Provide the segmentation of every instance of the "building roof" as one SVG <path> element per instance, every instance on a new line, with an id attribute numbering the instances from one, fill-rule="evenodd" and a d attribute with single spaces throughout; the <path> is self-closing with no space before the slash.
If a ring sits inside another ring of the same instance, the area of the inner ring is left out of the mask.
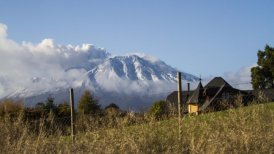
<path id="1" fill-rule="evenodd" d="M 178 102 L 178 91 L 173 91 L 172 93 L 167 96 L 166 100 L 177 104 Z M 189 97 L 190 96 L 192 95 L 194 91 L 182 91 L 182 96 L 181 94 L 182 98 L 182 103 L 186 103 Z"/>
<path id="2" fill-rule="evenodd" d="M 223 92 L 228 93 L 230 94 L 228 95 L 235 95 L 240 94 L 247 95 L 248 93 L 249 92 L 242 91 L 234 88 L 223 79 L 224 78 L 219 77 L 215 77 L 204 87 L 203 87 L 201 81 L 198 85 L 197 88 L 193 91 L 182 91 L 182 105 L 186 105 L 186 103 L 198 103 L 200 107 L 201 105 L 200 111 L 206 109 L 209 105 L 213 103 L 216 99 L 217 98 L 221 97 Z M 175 91 L 168 95 L 166 99 L 169 102 L 178 104 L 178 93 L 179 92 Z M 266 93 L 270 95 L 270 92 Z"/>
<path id="3" fill-rule="evenodd" d="M 200 82 L 197 87 L 196 89 L 193 93 L 188 101 L 188 103 L 197 103 L 197 104 L 201 103 L 202 98 L 203 100 L 203 95 L 204 89 L 201 83 L 202 82 Z"/>
<path id="4" fill-rule="evenodd" d="M 221 88 L 227 92 L 231 93 L 232 94 L 246 94 L 246 92 L 234 88 L 221 77 L 216 77 L 212 79 L 204 88 L 205 89 L 204 94 L 208 96 L 213 97 L 219 90 Z"/>
<path id="5" fill-rule="evenodd" d="M 226 88 L 227 87 L 231 87 L 232 89 L 232 86 L 225 81 L 222 77 L 216 77 L 210 81 L 205 87 L 206 88 L 214 88 L 218 87 L 219 88 L 223 86 L 224 84 Z"/>

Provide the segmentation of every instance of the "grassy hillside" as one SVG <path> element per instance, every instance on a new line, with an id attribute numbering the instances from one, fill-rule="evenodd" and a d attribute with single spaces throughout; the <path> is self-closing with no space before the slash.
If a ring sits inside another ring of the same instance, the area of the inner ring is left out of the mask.
<path id="1" fill-rule="evenodd" d="M 40 131 L 38 135 L 29 133 L 26 125 L 23 125 L 20 120 L 13 122 L 5 122 L 0 124 L 0 145 L 1 153 L 31 153 L 35 152 L 40 153 L 111 153 L 237 153 L 274 153 L 274 103 L 254 105 L 251 106 L 220 112 L 204 114 L 197 116 L 191 116 L 182 118 L 181 127 L 181 139 L 179 142 L 177 118 L 171 118 L 167 120 L 159 121 L 151 121 L 145 124 L 141 124 L 132 126 L 120 126 L 114 129 L 100 129 L 97 131 L 88 131 L 84 133 L 78 133 L 75 144 L 71 144 L 70 137 L 61 135 L 49 136 L 44 135 L 46 130 Z"/>

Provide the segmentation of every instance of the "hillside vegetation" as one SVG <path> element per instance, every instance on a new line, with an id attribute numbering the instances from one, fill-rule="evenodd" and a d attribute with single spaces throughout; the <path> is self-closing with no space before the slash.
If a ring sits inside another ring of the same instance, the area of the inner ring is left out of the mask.
<path id="1" fill-rule="evenodd" d="M 70 136 L 58 135 L 47 135 L 47 130 L 42 128 L 39 129 L 38 133 L 34 133 L 30 131 L 29 126 L 20 120 L 20 115 L 18 119 L 7 118 L 1 119 L 0 128 L 0 153 L 274 153 L 274 103 L 268 103 L 233 109 L 221 112 L 202 114 L 198 116 L 186 116 L 181 119 L 181 140 L 179 140 L 178 123 L 176 118 L 171 118 L 160 121 L 151 120 L 144 123 L 128 126 L 120 124 L 113 128 L 103 128 L 91 131 L 79 132 L 76 136 L 75 142 L 73 145 Z"/>

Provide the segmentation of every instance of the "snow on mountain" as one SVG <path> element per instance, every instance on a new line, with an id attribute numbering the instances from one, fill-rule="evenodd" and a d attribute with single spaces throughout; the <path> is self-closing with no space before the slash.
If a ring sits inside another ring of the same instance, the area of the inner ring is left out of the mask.
<path id="1" fill-rule="evenodd" d="M 142 56 L 134 54 L 135 55 L 121 56 L 115 56 L 107 58 L 104 62 L 93 69 L 88 73 L 89 78 L 92 83 L 95 87 L 100 87 L 96 89 L 99 93 L 98 95 L 102 101 L 102 102 L 109 103 L 113 102 L 117 103 L 124 108 L 132 108 L 137 109 L 141 107 L 145 108 L 149 106 L 153 101 L 160 99 L 165 99 L 165 96 L 170 92 L 176 89 L 176 76 L 177 70 L 171 67 L 160 60 L 150 56 Z M 192 75 L 183 72 L 183 79 L 185 82 L 194 82 L 198 81 L 198 78 Z"/>
<path id="2" fill-rule="evenodd" d="M 139 80 L 145 80 L 154 82 L 157 81 L 163 81 L 176 82 L 176 74 L 177 70 L 169 66 L 162 61 L 160 60 L 155 61 L 151 61 L 148 59 L 141 57 L 137 55 L 132 55 L 130 56 L 119 56 L 111 57 L 105 60 L 105 62 L 99 65 L 92 70 L 90 74 L 92 74 L 94 79 L 95 78 L 99 78 L 103 76 L 110 78 L 116 77 L 117 78 L 121 78 L 134 81 Z M 185 73 L 183 73 L 183 79 L 187 80 L 188 81 L 194 81 L 198 80 L 198 78 L 192 75 Z"/>
<path id="3" fill-rule="evenodd" d="M 138 54 L 134 54 L 123 56 L 113 56 L 104 49 L 96 47 L 90 44 L 76 45 L 62 45 L 55 43 L 53 39 L 44 39 L 39 43 L 35 44 L 28 42 L 18 43 L 8 38 L 7 30 L 7 26 L 0 23 L 0 92 L 0 99 L 7 98 L 25 98 L 26 105 L 33 105 L 38 102 L 44 101 L 50 95 L 54 96 L 56 103 L 64 101 L 68 101 L 68 89 L 72 87 L 76 93 L 77 100 L 85 89 L 90 89 L 98 99 L 103 106 L 112 102 L 117 103 L 120 107 L 136 109 L 149 106 L 152 102 L 158 99 L 164 99 L 167 94 L 176 89 L 176 70 L 155 57 Z M 197 77 L 183 72 L 183 79 L 192 82 L 197 81 Z"/>
<path id="4" fill-rule="evenodd" d="M 90 89 L 99 100 L 103 106 L 113 102 L 117 104 L 122 108 L 127 109 L 139 110 L 141 108 L 147 108 L 154 100 L 164 99 L 168 93 L 176 89 L 176 74 L 177 70 L 171 67 L 162 61 L 155 58 L 146 56 L 142 57 L 138 55 L 118 56 L 109 56 L 107 58 L 103 57 L 96 65 L 86 65 L 90 67 L 77 67 L 67 68 L 66 72 L 68 76 L 77 72 L 82 71 L 81 76 L 75 76 L 73 87 L 77 89 L 76 99 L 79 98 L 84 89 Z M 34 77 L 32 80 L 34 85 L 38 85 L 47 83 L 47 88 L 40 90 L 35 91 L 32 89 L 34 86 L 16 91 L 7 97 L 27 97 L 26 101 L 33 105 L 38 102 L 46 99 L 50 95 L 56 98 L 56 102 L 68 101 L 68 89 L 73 84 L 63 80 L 55 80 L 48 78 L 40 78 Z M 198 78 L 192 75 L 183 72 L 183 80 L 186 82 L 194 82 L 198 80 Z M 54 84 L 54 89 L 49 87 Z"/>
<path id="5" fill-rule="evenodd" d="M 56 79 L 49 76 L 39 77 L 31 77 L 31 84 L 23 88 L 17 89 L 5 97 L 26 98 L 26 102 L 31 105 L 33 105 L 46 99 L 50 95 L 54 96 L 56 102 L 68 101 L 68 89 L 71 87 L 75 87 L 77 92 L 76 99 L 80 99 L 79 98 L 84 89 L 90 89 L 99 100 L 103 106 L 113 102 L 117 104 L 122 108 L 127 109 L 139 110 L 141 108 L 147 108 L 154 100 L 164 99 L 168 93 L 176 89 L 176 74 L 177 70 L 171 67 L 162 61 L 152 57 L 135 55 L 119 56 L 112 56 L 104 50 L 92 49 L 92 51 L 90 46 L 86 48 L 84 61 L 76 63 L 69 68 L 68 65 L 64 65 L 65 73 L 70 80 L 63 78 Z M 183 72 L 183 79 L 186 82 L 194 82 L 198 80 L 198 78 L 192 75 Z M 80 58 L 84 55 L 78 55 Z M 61 63 L 66 64 L 66 61 Z M 70 60 L 74 58 L 71 56 Z"/>

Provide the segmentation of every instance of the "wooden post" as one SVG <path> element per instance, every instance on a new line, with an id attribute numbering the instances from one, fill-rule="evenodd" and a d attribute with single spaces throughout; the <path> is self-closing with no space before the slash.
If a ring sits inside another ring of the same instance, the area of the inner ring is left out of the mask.
<path id="1" fill-rule="evenodd" d="M 74 95 L 73 88 L 71 88 L 70 91 L 70 99 L 71 113 L 71 134 L 72 140 L 74 143 L 75 139 L 75 119 L 74 104 Z"/>
<path id="2" fill-rule="evenodd" d="M 182 92 L 180 91 L 182 91 L 181 80 L 181 72 L 177 72 L 178 87 L 178 122 L 179 128 L 178 126 L 179 132 L 179 140 L 181 140 L 181 105 L 182 95 L 181 97 Z"/>

